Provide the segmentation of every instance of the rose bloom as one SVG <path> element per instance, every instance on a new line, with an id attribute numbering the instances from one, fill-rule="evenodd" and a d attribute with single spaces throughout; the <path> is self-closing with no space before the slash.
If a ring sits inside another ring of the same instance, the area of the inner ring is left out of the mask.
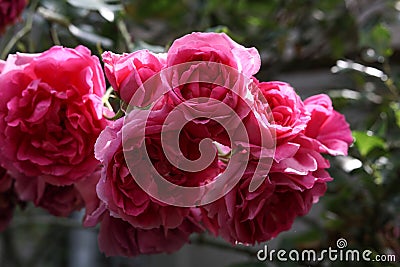
<path id="1" fill-rule="evenodd" d="M 148 169 L 148 164 L 152 164 L 157 172 L 163 177 L 174 184 L 186 186 L 197 186 L 216 176 L 219 171 L 217 156 L 212 164 L 204 170 L 197 172 L 186 172 L 172 166 L 163 153 L 163 148 L 160 143 L 160 133 L 162 124 L 150 119 L 146 124 L 137 123 L 137 121 L 124 127 L 129 127 L 128 132 L 133 134 L 122 144 L 122 130 L 123 118 L 116 121 L 113 126 L 107 127 L 100 135 L 95 147 L 96 156 L 104 165 L 102 176 L 97 186 L 97 192 L 100 198 L 107 206 L 112 216 L 123 219 L 135 227 L 146 229 L 157 228 L 161 226 L 168 228 L 177 228 L 191 212 L 189 208 L 170 206 L 151 197 L 137 184 L 126 162 L 130 164 L 134 173 L 140 174 L 142 179 L 149 182 L 154 181 Z M 192 154 L 185 154 L 189 159 L 198 155 L 191 139 L 187 139 L 180 143 L 182 150 Z M 145 162 L 140 151 L 134 148 L 132 158 L 127 158 L 126 153 L 131 147 L 145 145 L 148 154 L 152 162 Z M 142 127 L 146 127 L 146 137 L 136 139 L 136 134 Z M 158 120 L 160 115 L 153 118 Z M 170 197 L 183 197 L 173 195 Z M 135 140 L 130 143 L 130 139 Z"/>
<path id="2" fill-rule="evenodd" d="M 27 4 L 28 0 L 0 0 L 0 34 L 4 32 L 7 26 L 13 24 L 18 18 L 21 14 Z"/>
<path id="3" fill-rule="evenodd" d="M 0 143 L 1 149 L 0 160 L 18 182 L 20 177 L 32 177 L 40 180 L 40 184 L 46 183 L 57 186 L 73 184 L 91 174 L 100 163 L 94 158 L 94 144 L 99 134 L 108 123 L 103 117 L 103 106 L 101 98 L 105 92 L 105 81 L 98 58 L 92 55 L 88 49 L 82 46 L 73 49 L 56 46 L 41 54 L 22 54 L 10 55 L 6 62 L 2 63 L 3 69 L 0 75 Z"/>
<path id="4" fill-rule="evenodd" d="M 319 94 L 308 98 L 304 101 L 305 107 L 311 114 L 311 119 L 308 123 L 305 131 L 305 135 L 313 140 L 318 151 L 322 153 L 326 153 L 334 156 L 341 155 L 347 155 L 348 146 L 352 144 L 353 140 L 349 126 L 349 125 L 346 121 L 344 116 L 333 109 L 331 99 L 326 94 Z"/>
<path id="5" fill-rule="evenodd" d="M 106 76 L 111 85 L 123 101 L 129 103 L 132 97 L 140 86 L 147 80 L 164 68 L 166 59 L 166 54 L 157 54 L 150 52 L 147 50 L 140 50 L 129 54 L 125 53 L 121 55 L 113 53 L 109 51 L 103 52 L 102 59 L 104 63 L 104 68 Z"/>
<path id="6" fill-rule="evenodd" d="M 333 180 L 325 169 L 329 168 L 329 161 L 323 157 L 321 153 L 329 153 L 333 155 L 347 154 L 347 150 L 352 141 L 351 132 L 347 123 L 342 115 L 333 110 L 330 100 L 327 96 L 317 96 L 307 99 L 304 104 L 291 87 L 285 83 L 277 82 L 260 83 L 260 88 L 264 96 L 269 103 L 274 120 L 271 125 L 276 131 L 277 145 L 271 169 L 262 184 L 253 192 L 249 192 L 249 186 L 257 161 L 250 161 L 247 170 L 235 188 L 222 198 L 215 202 L 201 208 L 205 225 L 214 235 L 218 235 L 233 244 L 237 242 L 252 244 L 263 242 L 275 237 L 283 231 L 290 229 L 296 217 L 306 215 L 312 206 L 326 191 L 326 182 Z"/>
<path id="7" fill-rule="evenodd" d="M 208 106 L 206 102 L 200 106 L 196 101 L 190 102 L 194 99 L 207 98 L 220 102 L 222 106 L 226 106 L 232 109 L 241 120 L 250 114 L 253 102 L 251 90 L 255 87 L 252 77 L 259 69 L 261 65 L 260 57 L 256 48 L 247 48 L 237 43 L 224 33 L 202 33 L 196 32 L 184 36 L 174 41 L 168 51 L 167 58 L 168 77 L 172 86 L 167 94 L 174 106 L 184 103 L 194 110 L 199 110 L 207 115 L 207 110 L 211 115 L 198 117 L 191 121 L 193 135 L 204 138 L 210 138 L 226 146 L 230 146 L 226 127 L 236 129 L 235 124 L 223 123 L 223 127 L 212 118 L 218 117 L 233 117 L 229 114 L 223 114 L 219 113 L 222 109 L 211 101 Z M 214 108 L 216 113 L 210 113 Z"/>
<path id="8" fill-rule="evenodd" d="M 129 149 L 137 143 L 122 143 L 122 127 L 125 120 L 121 118 L 105 129 L 100 135 L 95 147 L 96 157 L 102 162 L 103 166 L 101 177 L 97 185 L 97 194 L 100 199 L 96 209 L 93 200 L 84 200 L 88 203 L 92 203 L 85 220 L 85 226 L 93 226 L 100 220 L 99 248 L 108 255 L 134 256 L 140 254 L 170 252 L 177 250 L 187 241 L 190 234 L 194 232 L 198 232 L 202 229 L 199 225 L 199 213 L 198 209 L 172 206 L 159 201 L 147 194 L 136 182 L 127 165 L 127 161 L 144 175 L 148 173 L 139 168 L 147 168 L 143 162 L 132 162 L 133 159 L 126 157 L 123 149 Z M 199 178 L 209 177 L 215 177 L 212 167 L 198 173 L 186 173 L 175 168 L 166 160 L 159 142 L 159 134 L 164 110 L 152 110 L 157 114 L 148 120 L 146 124 L 134 123 L 125 127 L 131 127 L 127 132 L 132 133 L 131 139 L 135 140 L 135 133 L 139 132 L 139 128 L 146 127 L 145 136 L 142 144 L 147 146 L 148 153 L 158 173 L 175 184 L 186 185 L 196 184 Z M 183 146 L 192 146 L 192 144 L 182 142 Z M 142 158 L 142 155 L 135 153 L 135 158 Z"/>
<path id="9" fill-rule="evenodd" d="M 253 192 L 249 192 L 249 186 L 254 174 L 254 169 L 257 163 L 256 161 L 250 161 L 245 173 L 241 178 L 238 184 L 226 195 L 222 198 L 210 204 L 201 207 L 204 225 L 210 232 L 216 236 L 220 236 L 230 243 L 234 244 L 238 242 L 251 245 L 267 241 L 275 237 L 283 231 L 289 230 L 296 218 L 307 214 L 311 208 L 326 191 L 326 182 L 331 180 L 329 174 L 322 169 L 311 172 L 306 176 L 280 172 L 270 172 L 261 185 Z"/>
<path id="10" fill-rule="evenodd" d="M 228 36 L 224 33 L 207 33 L 195 32 L 184 36 L 174 41 L 168 51 L 167 62 L 167 66 L 171 66 L 188 62 L 203 61 L 207 61 L 219 63 L 229 66 L 248 77 L 250 77 L 256 73 L 257 73 L 261 65 L 261 61 L 258 51 L 254 48 L 246 48 L 235 42 Z"/>
<path id="11" fill-rule="evenodd" d="M 306 110 L 302 101 L 293 88 L 287 83 L 276 81 L 270 82 L 262 82 L 258 84 L 259 88 L 266 100 L 273 116 L 272 124 L 275 129 L 278 144 L 285 143 L 286 139 L 296 135 L 305 129 L 310 118 L 310 116 Z"/>
<path id="12" fill-rule="evenodd" d="M 15 206 L 17 199 L 13 186 L 14 182 L 10 175 L 9 176 L 5 169 L 0 167 L 0 232 L 4 231 L 7 227 L 12 219 Z"/>
<path id="13" fill-rule="evenodd" d="M 85 205 L 85 216 L 83 222 L 84 227 L 93 227 L 100 223 L 100 229 L 98 239 L 98 245 L 101 251 L 108 256 L 118 256 L 133 257 L 141 254 L 170 253 L 180 249 L 187 242 L 190 235 L 195 232 L 200 232 L 204 230 L 198 222 L 200 221 L 200 212 L 194 208 L 177 228 L 169 228 L 162 226 L 150 229 L 144 229 L 133 226 L 125 220 L 110 215 L 110 212 L 104 202 L 100 200 L 96 191 L 96 185 L 101 177 L 95 173 L 92 178 L 77 183 L 76 187 L 83 197 Z"/>

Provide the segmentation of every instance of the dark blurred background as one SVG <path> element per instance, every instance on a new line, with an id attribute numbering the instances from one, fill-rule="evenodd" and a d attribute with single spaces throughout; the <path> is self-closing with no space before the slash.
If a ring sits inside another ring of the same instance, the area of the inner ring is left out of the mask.
<path id="1" fill-rule="evenodd" d="M 29 204 L 24 211 L 17 210 L 10 228 L 0 235 L 0 267 L 7 267 L 75 267 L 172 266 L 176 267 L 197 266 L 247 267 L 272 266 L 399 266 L 400 254 L 400 101 L 400 1 L 390 0 L 224 0 L 126 0 L 122 1 L 106 0 L 31 0 L 20 21 L 0 37 L 0 56 L 3 60 L 10 52 L 41 52 L 56 44 L 71 47 L 84 44 L 99 56 L 105 49 L 120 53 L 146 48 L 158 52 L 165 51 L 174 39 L 193 31 L 225 32 L 244 46 L 257 48 L 262 57 L 262 68 L 256 77 L 262 80 L 281 80 L 291 83 L 303 98 L 318 93 L 326 93 L 332 98 L 335 108 L 346 115 L 356 140 L 348 156 L 332 159 L 330 172 L 335 181 L 330 182 L 326 194 L 307 216 L 297 219 L 293 228 L 267 243 L 270 249 L 310 249 L 321 250 L 336 246 L 337 239 L 346 238 L 349 249 L 371 250 L 373 254 L 395 255 L 397 262 L 283 262 L 259 263 L 255 253 L 260 247 L 232 247 L 220 240 L 195 236 L 192 243 L 175 254 L 169 255 L 141 256 L 133 259 L 119 258 L 106 258 L 97 250 L 96 229 L 83 229 L 80 225 L 82 214 L 76 214 L 70 218 L 54 218 Z"/>

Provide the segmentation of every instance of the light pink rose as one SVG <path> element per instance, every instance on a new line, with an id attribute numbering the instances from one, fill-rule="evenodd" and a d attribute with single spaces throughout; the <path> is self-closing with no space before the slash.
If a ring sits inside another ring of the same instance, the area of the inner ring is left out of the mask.
<path id="1" fill-rule="evenodd" d="M 14 181 L 4 168 L 0 167 L 0 232 L 4 231 L 12 220 L 14 210 L 17 199 L 14 189 Z"/>
<path id="2" fill-rule="evenodd" d="M 98 58 L 92 55 L 86 47 L 79 46 L 75 49 L 65 48 L 56 46 L 45 52 L 38 54 L 18 54 L 9 56 L 0 75 L 0 143 L 1 149 L 0 160 L 15 178 L 22 177 L 31 177 L 56 186 L 69 185 L 82 179 L 91 174 L 100 163 L 94 158 L 94 144 L 100 132 L 107 125 L 107 121 L 103 118 L 103 106 L 101 98 L 105 91 L 105 81 Z"/>
<path id="3" fill-rule="evenodd" d="M 102 56 L 106 76 L 112 87 L 117 92 L 121 99 L 127 103 L 129 103 L 132 97 L 140 86 L 142 86 L 144 82 L 163 69 L 165 65 L 166 58 L 166 54 L 155 54 L 146 50 L 140 50 L 129 54 L 125 53 L 121 55 L 113 53 L 109 51 L 104 52 Z"/>
<path id="4" fill-rule="evenodd" d="M 7 26 L 13 24 L 19 17 L 27 4 L 27 0 L 0 0 L 0 34 L 4 32 Z"/>
<path id="5" fill-rule="evenodd" d="M 305 131 L 305 135 L 315 140 L 318 151 L 322 153 L 327 153 L 334 156 L 341 155 L 347 155 L 348 147 L 352 144 L 353 140 L 349 125 L 346 121 L 344 116 L 333 109 L 331 100 L 328 95 L 323 94 L 312 96 L 304 100 L 305 107 L 311 114 L 311 119 L 308 123 Z"/>

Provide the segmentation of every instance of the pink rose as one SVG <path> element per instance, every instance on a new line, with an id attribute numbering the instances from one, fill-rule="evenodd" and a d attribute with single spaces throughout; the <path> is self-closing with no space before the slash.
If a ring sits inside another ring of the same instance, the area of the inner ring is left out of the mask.
<path id="1" fill-rule="evenodd" d="M 122 127 L 125 120 L 121 118 L 105 129 L 100 135 L 95 147 L 96 156 L 103 164 L 101 177 L 97 185 L 97 197 L 94 191 L 93 179 L 78 183 L 77 187 L 80 192 L 85 192 L 84 196 L 87 212 L 85 216 L 84 225 L 90 227 L 100 223 L 99 248 L 108 256 L 135 256 L 141 254 L 161 253 L 165 252 L 170 253 L 179 249 L 187 242 L 191 233 L 203 231 L 199 224 L 199 209 L 177 207 L 165 204 L 154 199 L 145 192 L 135 181 L 127 165 L 125 156 L 122 145 Z M 157 124 L 163 119 L 162 109 L 151 112 L 159 112 L 144 125 L 134 125 L 141 127 L 149 126 L 146 130 L 146 141 L 148 150 L 154 165 L 159 172 L 179 184 L 189 184 L 196 180 L 185 177 L 184 173 L 176 170 L 170 165 L 166 165 L 165 158 L 161 152 L 159 144 L 159 138 L 156 133 L 161 129 Z M 124 149 L 130 148 L 136 144 L 133 143 L 124 144 Z M 129 133 L 135 134 L 135 129 L 129 129 Z M 132 164 L 138 168 L 142 168 L 139 164 Z"/>
<path id="2" fill-rule="evenodd" d="M 321 153 L 327 153 L 328 149 L 343 148 L 347 151 L 351 138 L 350 130 L 342 115 L 333 110 L 329 98 L 322 97 L 317 101 L 318 97 L 306 100 L 305 105 L 291 87 L 284 83 L 276 82 L 260 83 L 259 86 L 270 107 L 274 121 L 269 126 L 276 130 L 277 144 L 271 168 L 265 180 L 254 192 L 249 192 L 249 186 L 257 161 L 257 157 L 252 157 L 242 178 L 232 191 L 222 198 L 201 208 L 205 225 L 214 235 L 218 235 L 233 244 L 237 242 L 252 244 L 264 242 L 289 229 L 295 219 L 308 213 L 311 207 L 326 191 L 326 182 L 333 180 L 325 169 L 329 168 L 329 161 L 323 157 Z M 259 142 L 254 126 L 256 118 L 251 115 L 244 120 L 247 130 L 252 138 L 252 144 L 256 146 Z M 338 121 L 340 126 L 336 127 Z"/>
<path id="3" fill-rule="evenodd" d="M 103 117 L 103 106 L 101 98 L 105 91 L 105 81 L 98 58 L 92 55 L 86 47 L 79 46 L 75 49 L 56 47 L 40 54 L 25 54 L 9 55 L 0 77 L 0 143 L 1 149 L 0 160 L 16 179 L 20 177 L 34 177 L 44 183 L 55 185 L 69 185 L 91 174 L 99 164 L 94 155 L 94 144 L 99 134 L 108 123 Z"/>
<path id="4" fill-rule="evenodd" d="M 316 171 L 311 175 L 315 181 L 310 189 L 295 190 L 285 185 L 281 185 L 275 181 L 282 179 L 281 173 L 272 173 L 255 192 L 248 191 L 251 176 L 253 171 L 250 164 L 247 174 L 244 175 L 237 186 L 223 198 L 215 202 L 201 208 L 203 216 L 203 221 L 207 229 L 216 236 L 220 236 L 232 244 L 238 242 L 251 245 L 267 241 L 275 237 L 283 231 L 289 230 L 297 217 L 307 214 L 312 206 L 326 191 L 326 185 L 325 181 L 330 179 L 328 174 L 322 170 Z M 302 176 L 296 179 L 303 180 Z"/>
<path id="5" fill-rule="evenodd" d="M 321 94 L 319 95 L 311 96 L 304 101 L 305 107 L 311 114 L 311 119 L 308 123 L 305 132 L 306 136 L 314 139 L 319 152 L 323 153 L 327 153 L 334 156 L 341 155 L 347 155 L 348 147 L 352 144 L 353 140 L 349 125 L 346 121 L 344 116 L 333 109 L 331 100 L 328 95 Z"/>
<path id="6" fill-rule="evenodd" d="M 221 122 L 217 123 L 215 119 L 232 117 L 232 114 L 222 114 L 222 109 L 224 105 L 232 109 L 240 119 L 245 118 L 251 111 L 253 100 L 251 96 L 256 87 L 251 77 L 259 70 L 261 64 L 258 52 L 255 48 L 246 48 L 235 42 L 224 33 L 200 33 L 196 32 L 184 36 L 174 41 L 167 53 L 167 69 L 166 74 L 170 89 L 168 96 L 173 105 L 178 105 L 183 103 L 193 110 L 207 115 L 199 116 L 191 121 L 194 135 L 200 138 L 210 138 L 224 145 L 230 145 L 226 127 L 233 129 L 237 128 L 238 121 L 223 124 L 224 128 Z M 214 100 L 200 105 L 196 99 L 202 98 Z M 214 101 L 219 101 L 222 105 L 216 105 Z M 213 115 L 212 110 L 216 110 Z"/>
<path id="7" fill-rule="evenodd" d="M 120 55 L 107 51 L 103 53 L 102 57 L 104 64 L 105 73 L 108 80 L 113 88 L 119 95 L 121 99 L 127 103 L 129 103 L 132 97 L 140 86 L 147 80 L 155 74 L 159 72 L 164 68 L 166 59 L 165 60 L 166 54 L 155 54 L 146 50 L 140 50 L 132 53 Z"/>
<path id="8" fill-rule="evenodd" d="M 208 33 L 194 32 L 175 40 L 168 51 L 167 61 L 167 65 L 171 66 L 183 63 L 197 61 L 209 61 L 223 64 L 231 67 L 248 77 L 250 77 L 258 72 L 261 65 L 261 61 L 258 52 L 255 48 L 246 48 L 235 42 L 228 36 L 224 33 Z"/>
<path id="9" fill-rule="evenodd" d="M 140 179 L 151 182 L 154 180 L 148 170 L 148 164 L 152 164 L 157 172 L 166 179 L 174 184 L 186 186 L 197 186 L 215 177 L 219 172 L 219 168 L 216 155 L 213 163 L 207 168 L 199 172 L 189 172 L 183 171 L 171 165 L 163 152 L 160 140 L 162 121 L 157 121 L 163 116 L 158 113 L 153 120 L 139 122 L 137 121 L 125 127 L 130 127 L 128 131 L 131 135 L 124 145 L 124 154 L 122 139 L 122 125 L 124 120 L 120 119 L 111 126 L 107 127 L 100 135 L 95 147 L 96 156 L 104 165 L 102 176 L 97 186 L 97 192 L 100 200 L 104 202 L 110 211 L 111 216 L 123 219 L 135 227 L 146 229 L 158 228 L 162 226 L 168 229 L 177 227 L 181 225 L 190 212 L 190 208 L 186 208 L 171 206 L 154 199 L 145 192 L 136 182 L 130 170 L 141 175 Z M 192 144 L 193 140 L 180 141 L 181 148 L 189 159 L 197 156 L 198 144 Z M 143 162 L 144 155 L 140 154 L 140 150 L 135 150 L 131 158 L 126 158 L 127 150 L 146 143 L 146 149 L 152 162 Z M 146 130 L 146 136 L 142 139 L 136 135 L 144 126 Z M 128 169 L 127 162 L 135 169 Z M 170 197 L 185 197 L 172 195 Z M 185 140 L 185 135 L 181 138 Z"/>
<path id="10" fill-rule="evenodd" d="M 0 34 L 4 32 L 7 26 L 13 24 L 18 18 L 24 9 L 27 4 L 27 0 L 0 0 Z"/>
<path id="11" fill-rule="evenodd" d="M 273 123 L 275 130 L 278 144 L 285 142 L 285 139 L 295 136 L 305 129 L 310 118 L 310 116 L 306 110 L 302 101 L 295 91 L 289 84 L 283 82 L 276 81 L 272 82 L 262 82 L 258 85 L 263 95 L 267 101 L 273 115 Z"/>

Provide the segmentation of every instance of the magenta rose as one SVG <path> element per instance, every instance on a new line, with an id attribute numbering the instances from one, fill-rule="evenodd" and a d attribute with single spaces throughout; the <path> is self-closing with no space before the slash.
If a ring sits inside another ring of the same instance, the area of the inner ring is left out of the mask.
<path id="1" fill-rule="evenodd" d="M 144 82 L 160 71 L 164 68 L 166 59 L 165 60 L 166 54 L 155 54 L 146 50 L 140 50 L 132 53 L 119 55 L 108 51 L 103 53 L 102 57 L 104 64 L 105 73 L 108 80 L 113 88 L 124 102 L 129 103 L 132 97 L 140 86 L 142 86 Z"/>
<path id="2" fill-rule="evenodd" d="M 103 106 L 101 98 L 105 91 L 105 81 L 98 58 L 92 55 L 88 49 L 82 46 L 73 49 L 56 46 L 45 52 L 38 54 L 18 54 L 9 56 L 0 75 L 0 143 L 1 149 L 0 160 L 3 164 L 18 181 L 18 177 L 31 177 L 56 186 L 69 185 L 82 179 L 91 174 L 100 163 L 94 158 L 94 144 L 99 134 L 108 123 L 103 117 Z"/>
<path id="3" fill-rule="evenodd" d="M 27 4 L 28 0 L 0 0 L 0 34 L 4 32 L 7 26 L 13 24 L 19 17 Z"/>
<path id="4" fill-rule="evenodd" d="M 315 141 L 318 151 L 322 153 L 327 153 L 334 156 L 341 155 L 347 155 L 348 146 L 352 144 L 353 140 L 349 125 L 346 121 L 344 116 L 333 109 L 331 100 L 328 95 L 321 94 L 319 95 L 311 96 L 304 101 L 305 107 L 311 114 L 311 119 L 308 123 L 305 131 L 305 135 L 311 138 Z"/>

